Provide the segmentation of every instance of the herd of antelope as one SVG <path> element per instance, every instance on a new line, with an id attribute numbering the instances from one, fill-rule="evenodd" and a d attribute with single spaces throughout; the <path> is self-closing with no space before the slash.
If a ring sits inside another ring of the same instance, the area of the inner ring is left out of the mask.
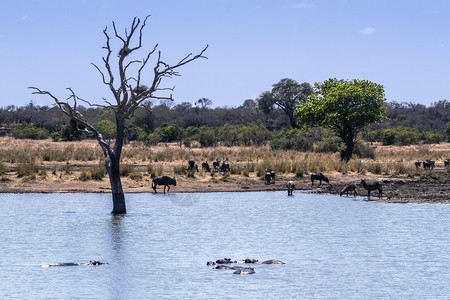
<path id="1" fill-rule="evenodd" d="M 367 191 L 368 198 L 370 198 L 371 191 L 377 191 L 380 198 L 382 197 L 382 184 L 378 182 L 366 182 L 366 180 L 362 179 L 359 184 L 364 189 Z M 164 193 L 166 188 L 170 189 L 170 185 L 176 185 L 176 180 L 165 176 L 153 179 L 152 187 L 156 194 L 156 185 L 164 185 Z M 314 187 L 314 181 L 319 181 L 319 185 L 320 187 L 323 181 L 327 183 L 329 188 L 331 189 L 332 185 L 329 181 L 328 177 L 321 173 L 311 174 L 311 183 Z M 217 172 L 230 172 L 230 164 L 224 161 L 223 161 L 221 165 L 218 159 L 213 162 L 213 170 Z M 424 169 L 435 169 L 435 161 L 428 159 L 422 162 L 418 160 L 414 163 L 416 168 L 423 166 Z M 345 186 L 340 192 L 340 196 L 346 194 L 348 197 L 350 194 L 357 195 L 356 189 L 357 185 L 352 183 Z M 275 179 L 276 175 L 274 171 L 270 170 L 266 170 L 264 179 L 266 184 L 275 183 Z M 188 163 L 187 170 L 198 171 L 198 166 L 193 160 L 189 160 Z M 293 195 L 293 191 L 295 190 L 295 185 L 293 181 L 289 181 L 286 186 L 289 195 Z M 211 172 L 211 169 L 208 162 L 202 162 L 202 171 Z M 444 162 L 444 167 L 449 168 L 450 159 L 446 159 Z"/>

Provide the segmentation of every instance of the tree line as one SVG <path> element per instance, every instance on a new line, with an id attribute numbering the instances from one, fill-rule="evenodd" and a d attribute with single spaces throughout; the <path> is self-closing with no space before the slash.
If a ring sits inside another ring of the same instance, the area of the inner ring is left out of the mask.
<path id="1" fill-rule="evenodd" d="M 275 149 L 311 149 L 311 143 L 322 141 L 319 148 L 337 151 L 338 143 L 330 132 L 321 128 L 311 129 L 302 128 L 292 131 L 290 120 L 282 109 L 275 106 L 268 111 L 258 102 L 262 97 L 254 100 L 250 99 L 244 101 L 242 105 L 231 108 L 222 107 L 212 108 L 210 100 L 200 99 L 204 106 L 187 102 L 180 103 L 165 102 L 152 106 L 148 102 L 146 107 L 139 109 L 127 125 L 126 135 L 128 140 L 139 140 L 152 144 L 160 142 L 181 142 L 188 146 L 197 141 L 202 146 L 209 146 L 220 144 L 228 146 L 237 145 L 259 145 L 270 141 Z M 369 142 L 378 142 L 401 145 L 416 144 L 421 142 L 436 143 L 447 140 L 450 135 L 450 101 L 441 100 L 427 107 L 423 104 L 387 102 L 386 119 L 379 124 L 372 124 L 362 131 L 361 138 Z M 38 139 L 51 137 L 55 140 L 72 140 L 90 138 L 74 131 L 67 116 L 55 107 L 37 106 L 31 102 L 23 107 L 9 106 L 0 108 L 0 125 L 3 129 L 3 134 L 12 134 L 16 137 Z M 115 136 L 115 125 L 109 112 L 103 109 L 79 107 L 85 117 L 102 132 L 108 140 Z"/>

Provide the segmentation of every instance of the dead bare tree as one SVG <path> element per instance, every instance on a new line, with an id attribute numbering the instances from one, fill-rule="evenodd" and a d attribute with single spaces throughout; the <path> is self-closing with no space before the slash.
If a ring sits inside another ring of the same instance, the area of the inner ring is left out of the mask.
<path id="1" fill-rule="evenodd" d="M 70 119 L 77 129 L 95 137 L 104 153 L 105 157 L 105 165 L 110 181 L 113 204 L 112 214 L 126 214 L 126 204 L 119 171 L 120 161 L 125 134 L 126 121 L 132 117 L 137 108 L 143 105 L 145 101 L 153 99 L 172 100 L 172 95 L 164 96 L 158 92 L 173 91 L 173 88 L 162 87 L 161 83 L 164 78 L 171 78 L 175 76 L 180 76 L 177 69 L 197 59 L 206 58 L 204 54 L 208 47 L 208 45 L 196 55 L 189 54 L 174 64 L 168 64 L 162 60 L 161 51 L 157 51 L 158 44 L 155 45 L 151 51 L 146 53 L 145 57 L 141 60 L 134 60 L 128 59 L 138 50 L 142 48 L 143 31 L 146 26 L 148 15 L 141 24 L 140 18 L 134 17 L 129 33 L 126 28 L 124 35 L 119 35 L 114 22 L 112 22 L 113 31 L 115 40 L 122 46 L 117 55 L 117 61 L 114 60 L 111 45 L 111 38 L 107 26 L 103 31 L 107 44 L 103 47 L 106 51 L 106 55 L 102 57 L 104 70 L 92 63 L 101 75 L 103 83 L 108 86 L 115 100 L 111 102 L 103 97 L 103 104 L 94 104 L 77 96 L 73 90 L 69 87 L 70 96 L 62 102 L 50 92 L 36 87 L 29 87 L 34 90 L 33 94 L 49 95 L 55 103 Z M 102 138 L 104 137 L 82 116 L 77 107 L 79 100 L 91 106 L 110 109 L 114 113 L 117 132 L 113 147 Z M 150 82 L 144 78 L 144 69 L 152 56 L 156 56 L 156 61 L 153 68 L 153 78 Z M 134 69 L 134 76 L 129 76 L 127 72 Z M 117 66 L 118 70 L 112 68 L 113 59 Z M 118 73 L 119 77 L 117 81 L 114 75 Z"/>

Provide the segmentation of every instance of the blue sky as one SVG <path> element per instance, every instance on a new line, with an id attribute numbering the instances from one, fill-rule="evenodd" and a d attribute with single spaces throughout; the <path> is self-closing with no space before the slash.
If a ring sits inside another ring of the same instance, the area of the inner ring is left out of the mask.
<path id="1" fill-rule="evenodd" d="M 329 78 L 348 79 L 366 79 L 384 85 L 387 101 L 422 103 L 426 105 L 445 99 L 450 100 L 450 0 L 313 0 L 309 1 L 267 0 L 150 0 L 146 1 L 86 0 L 16 0 L 2 2 L 0 13 L 0 66 L 2 73 L 0 84 L 0 107 L 26 105 L 31 100 L 38 105 L 50 105 L 52 101 L 44 96 L 32 95 L 27 86 L 35 86 L 51 91 L 62 100 L 69 96 L 65 88 L 70 87 L 81 97 L 100 104 L 102 98 L 111 98 L 110 92 L 101 82 L 99 74 L 91 63 L 101 64 L 105 39 L 102 30 L 114 20 L 118 29 L 129 28 L 133 17 L 151 16 L 144 34 L 144 50 L 151 50 L 157 42 L 164 59 L 173 63 L 191 52 L 197 53 L 208 43 L 207 60 L 196 61 L 180 70 L 182 76 L 164 81 L 166 87 L 176 86 L 173 95 L 176 104 L 195 101 L 201 98 L 211 98 L 214 107 L 221 106 L 233 107 L 241 105 L 245 99 L 254 99 L 284 77 L 291 78 L 300 82 L 321 82 Z M 142 52 L 132 58 L 139 59 L 145 57 Z M 150 67 L 147 79 L 152 80 Z"/>

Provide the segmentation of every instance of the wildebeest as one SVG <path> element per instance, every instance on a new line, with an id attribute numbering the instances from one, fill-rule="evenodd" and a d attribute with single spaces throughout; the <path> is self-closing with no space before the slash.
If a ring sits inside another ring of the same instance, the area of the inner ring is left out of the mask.
<path id="1" fill-rule="evenodd" d="M 361 182 L 361 186 L 368 191 L 368 198 L 370 198 L 370 192 L 373 190 L 378 190 L 379 196 L 381 199 L 382 195 L 382 187 L 380 183 L 379 182 L 371 183 L 366 183 L 366 181 L 362 179 Z"/>
<path id="2" fill-rule="evenodd" d="M 424 161 L 423 164 L 423 168 L 426 169 L 434 169 L 435 165 L 435 162 L 433 160 L 429 159 L 428 159 Z"/>
<path id="3" fill-rule="evenodd" d="M 166 176 L 161 176 L 163 177 L 158 177 L 154 178 L 152 183 L 152 187 L 155 193 L 157 193 L 156 189 L 157 185 L 164 185 L 164 194 L 166 191 L 166 187 L 168 188 L 167 191 L 168 193 L 170 189 L 170 185 L 172 185 L 176 186 L 176 180 L 173 178 Z"/>
<path id="4" fill-rule="evenodd" d="M 202 162 L 202 171 L 210 172 L 211 170 L 210 171 L 210 167 L 208 163 L 209 162 Z"/>
<path id="5" fill-rule="evenodd" d="M 349 192 L 353 192 L 355 197 L 357 195 L 356 190 L 356 185 L 354 184 L 349 184 L 343 188 L 340 192 L 340 196 L 341 196 L 345 193 L 346 193 L 348 197 L 349 196 Z"/>
<path id="6" fill-rule="evenodd" d="M 213 167 L 214 171 L 218 172 L 220 168 L 220 163 L 219 159 L 216 159 L 216 161 L 213 161 Z"/>
<path id="7" fill-rule="evenodd" d="M 416 168 L 419 168 L 421 166 L 421 162 L 418 160 L 414 163 Z"/>
<path id="8" fill-rule="evenodd" d="M 288 195 L 289 196 L 293 195 L 293 191 L 295 190 L 295 185 L 293 181 L 289 181 L 286 186 L 287 187 Z"/>
<path id="9" fill-rule="evenodd" d="M 264 178 L 265 179 L 265 183 L 268 184 L 275 183 L 275 181 L 276 173 L 274 171 L 270 170 L 266 170 Z"/>
<path id="10" fill-rule="evenodd" d="M 192 170 L 196 170 L 198 173 L 198 167 L 196 163 L 195 165 L 195 161 L 191 159 L 191 160 L 188 161 L 188 165 L 187 170 L 192 171 Z"/>
<path id="11" fill-rule="evenodd" d="M 315 173 L 311 175 L 311 179 L 312 185 L 314 184 L 314 180 L 319 180 L 320 182 L 319 186 L 320 185 L 322 184 L 322 180 L 328 183 L 328 184 L 331 189 L 332 185 L 329 183 L 329 179 L 326 176 L 321 173 Z"/>
<path id="12" fill-rule="evenodd" d="M 222 172 L 230 172 L 230 166 L 228 162 L 227 164 L 224 160 L 220 168 L 221 173 Z"/>
<path id="13" fill-rule="evenodd" d="M 448 159 L 444 161 L 444 167 L 448 168 L 450 165 L 450 159 Z"/>

